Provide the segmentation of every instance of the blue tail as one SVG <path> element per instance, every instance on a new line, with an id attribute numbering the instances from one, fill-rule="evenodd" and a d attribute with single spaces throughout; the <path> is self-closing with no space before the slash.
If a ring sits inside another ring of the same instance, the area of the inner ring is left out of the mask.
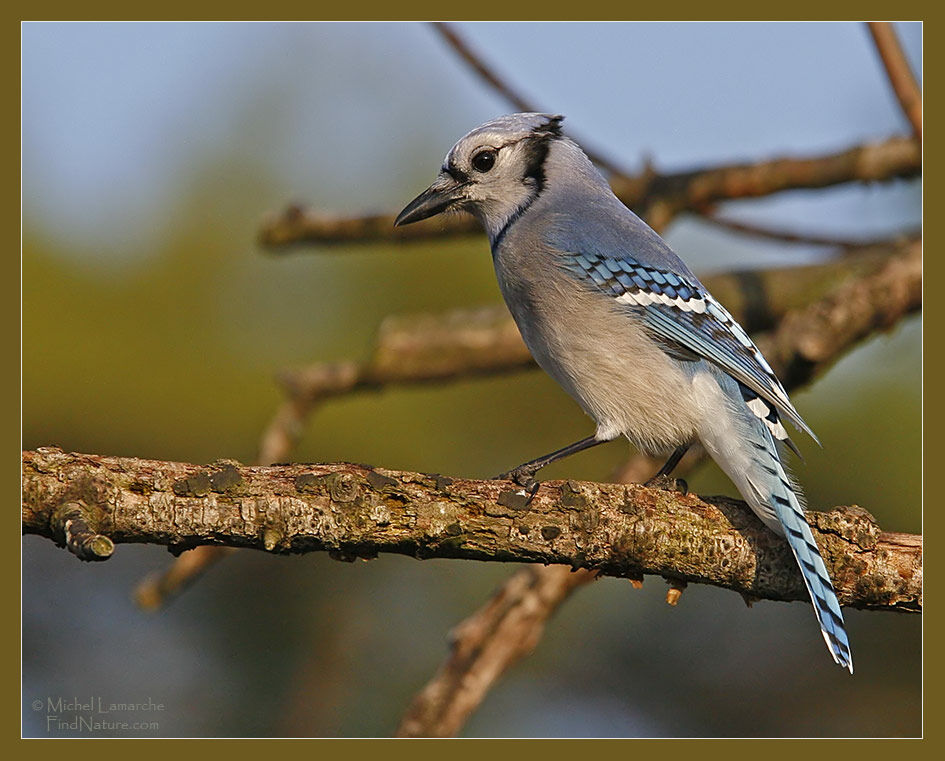
<path id="1" fill-rule="evenodd" d="M 771 491 L 772 504 L 783 528 L 790 547 L 798 563 L 826 643 L 836 663 L 853 673 L 852 655 L 844 624 L 842 613 L 829 576 L 803 511 L 796 489 L 778 460 L 776 469 L 779 473 L 778 483 Z"/>
<path id="2" fill-rule="evenodd" d="M 744 476 L 750 483 L 752 490 L 762 503 L 756 510 L 763 519 L 773 512 L 779 525 L 771 527 L 784 534 L 800 569 L 826 644 L 836 663 L 853 673 L 852 656 L 841 610 L 827 570 L 804 514 L 801 493 L 786 472 L 773 439 L 768 431 L 764 431 L 765 447 L 756 446 L 748 469 Z"/>
<path id="3" fill-rule="evenodd" d="M 750 506 L 766 525 L 777 533 L 785 536 L 799 567 L 827 646 L 836 663 L 853 673 L 852 656 L 841 610 L 828 573 L 804 514 L 802 493 L 789 476 L 781 459 L 775 436 L 780 439 L 787 439 L 775 410 L 766 405 L 752 404 L 744 400 L 734 385 L 729 382 L 729 401 L 725 408 L 708 417 L 699 435 L 708 452 L 732 480 Z"/>

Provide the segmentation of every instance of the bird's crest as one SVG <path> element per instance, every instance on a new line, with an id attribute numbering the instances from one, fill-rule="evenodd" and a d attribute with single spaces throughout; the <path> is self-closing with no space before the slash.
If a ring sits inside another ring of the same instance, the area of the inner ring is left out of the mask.
<path id="1" fill-rule="evenodd" d="M 565 119 L 564 115 L 558 114 L 554 115 L 541 115 L 546 117 L 546 121 L 540 124 L 534 128 L 533 133 L 537 135 L 558 137 L 562 135 L 561 126 L 561 122 Z"/>

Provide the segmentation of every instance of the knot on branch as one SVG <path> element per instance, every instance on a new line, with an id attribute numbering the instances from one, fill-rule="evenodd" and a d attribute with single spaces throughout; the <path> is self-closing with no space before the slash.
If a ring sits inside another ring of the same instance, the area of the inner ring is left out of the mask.
<path id="1" fill-rule="evenodd" d="M 106 561 L 114 552 L 114 545 L 111 539 L 97 532 L 95 528 L 97 521 L 93 510 L 81 501 L 70 501 L 64 503 L 55 510 L 50 520 L 50 525 L 59 543 L 65 546 L 82 561 Z"/>
<path id="2" fill-rule="evenodd" d="M 854 546 L 853 550 L 861 552 L 874 550 L 882 532 L 874 516 L 863 508 L 856 505 L 846 507 L 825 512 L 813 512 L 808 514 L 809 520 L 822 533 L 837 536 L 846 543 Z"/>

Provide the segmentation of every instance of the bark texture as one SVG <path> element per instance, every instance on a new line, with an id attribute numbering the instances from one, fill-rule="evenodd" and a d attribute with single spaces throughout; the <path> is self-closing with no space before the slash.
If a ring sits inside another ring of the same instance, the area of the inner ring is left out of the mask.
<path id="1" fill-rule="evenodd" d="M 456 479 L 342 463 L 249 467 L 223 460 L 208 466 L 72 453 L 46 448 L 23 452 L 22 530 L 64 543 L 64 534 L 55 517 L 63 505 L 81 505 L 87 530 L 118 544 L 131 542 L 163 544 L 176 553 L 205 543 L 286 553 L 326 551 L 338 559 L 371 558 L 384 551 L 417 557 L 562 564 L 629 579 L 650 573 L 685 582 L 709 583 L 760 599 L 807 600 L 806 592 L 786 543 L 765 528 L 742 502 L 720 497 L 704 498 L 632 485 L 545 481 L 530 505 L 511 482 Z M 864 609 L 921 611 L 921 536 L 883 533 L 866 511 L 854 506 L 807 514 L 842 604 Z"/>

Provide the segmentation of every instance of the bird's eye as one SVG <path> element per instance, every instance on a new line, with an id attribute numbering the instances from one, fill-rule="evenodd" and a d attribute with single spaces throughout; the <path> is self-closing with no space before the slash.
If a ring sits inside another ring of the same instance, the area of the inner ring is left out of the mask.
<path id="1" fill-rule="evenodd" d="M 492 149 L 485 149 L 475 154 L 471 160 L 472 167 L 478 172 L 483 173 L 490 171 L 494 165 L 496 158 L 496 151 Z"/>

